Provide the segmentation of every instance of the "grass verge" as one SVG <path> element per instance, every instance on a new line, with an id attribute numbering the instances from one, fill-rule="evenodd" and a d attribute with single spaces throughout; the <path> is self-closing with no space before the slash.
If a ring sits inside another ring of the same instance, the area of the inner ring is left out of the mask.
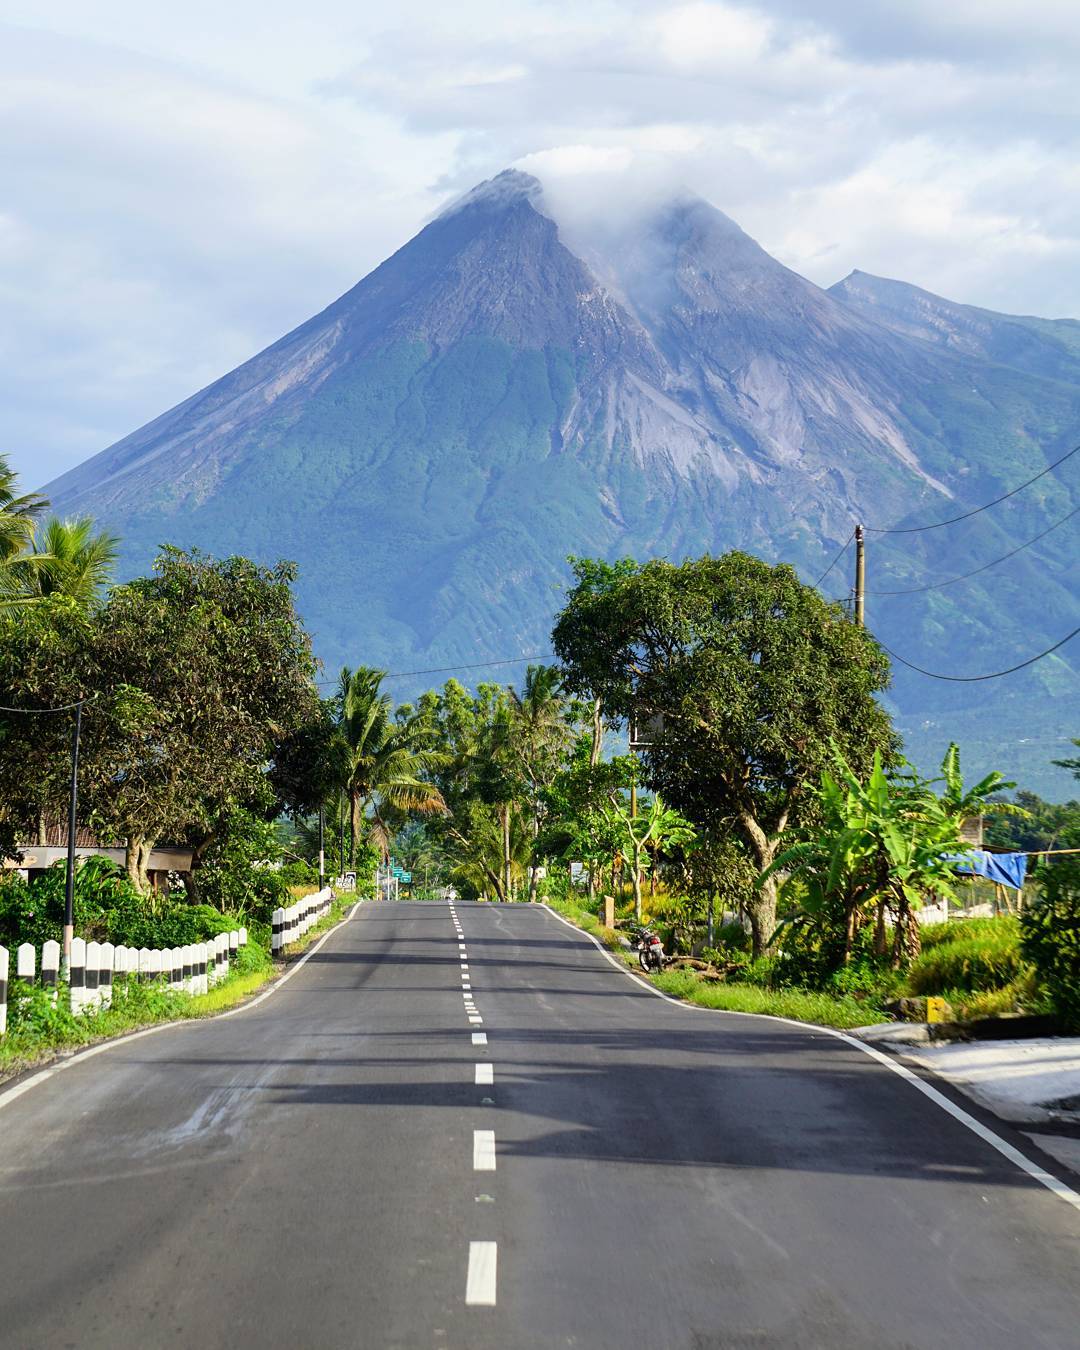
<path id="1" fill-rule="evenodd" d="M 229 977 L 203 995 L 192 997 L 158 986 L 127 982 L 114 987 L 112 1007 L 74 1017 L 66 1006 L 63 992 L 54 1004 L 47 991 L 39 986 L 27 987 L 14 980 L 9 993 L 9 1030 L 0 1040 L 0 1083 L 32 1067 L 43 1065 L 63 1052 L 71 1051 L 161 1023 L 207 1018 L 240 1004 L 284 970 L 282 963 L 274 963 L 266 949 L 250 943 L 230 965 Z M 286 957 L 296 957 L 339 921 L 353 902 L 353 897 L 336 898 L 328 915 L 298 942 L 287 947 Z"/>
<path id="2" fill-rule="evenodd" d="M 695 1005 L 719 1010 L 775 1016 L 846 1030 L 889 1020 L 884 1015 L 856 998 L 796 989 L 770 989 L 748 984 L 702 980 L 693 970 L 677 970 L 647 977 L 652 985 L 665 994 Z M 548 898 L 548 905 L 584 931 L 593 934 L 631 969 L 637 970 L 636 958 L 622 946 L 616 931 L 602 926 L 594 915 L 580 901 Z"/>

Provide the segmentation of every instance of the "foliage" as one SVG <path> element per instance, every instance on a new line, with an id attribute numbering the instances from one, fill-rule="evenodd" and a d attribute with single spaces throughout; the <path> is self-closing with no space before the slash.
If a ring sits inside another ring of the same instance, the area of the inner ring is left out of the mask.
<path id="1" fill-rule="evenodd" d="M 787 565 L 773 566 L 737 551 L 718 558 L 706 557 L 677 566 L 661 561 L 611 565 L 585 560 L 575 562 L 576 583 L 556 623 L 552 641 L 568 672 L 571 690 L 600 698 L 605 713 L 623 720 L 664 718 L 645 756 L 647 781 L 699 828 L 737 835 L 751 851 L 760 870 L 768 869 L 791 825 L 803 822 L 814 799 L 809 787 L 830 761 L 834 741 L 859 773 L 869 767 L 874 751 L 890 756 L 896 746 L 887 715 L 874 696 L 888 685 L 888 659 L 867 632 L 849 622 L 838 605 L 829 605 Z M 765 950 L 775 929 L 776 891 L 770 876 L 749 905 L 756 952 Z"/>
<path id="2" fill-rule="evenodd" d="M 652 977 L 652 983 L 663 992 L 703 1007 L 735 1012 L 782 1017 L 797 1021 L 848 1029 L 884 1021 L 884 1015 L 851 996 L 835 996 L 796 989 L 778 989 L 736 982 L 705 982 L 693 971 L 670 971 Z"/>
<path id="3" fill-rule="evenodd" d="M 955 856 L 965 850 L 959 830 L 966 817 L 977 813 L 1002 784 L 1001 775 L 992 773 L 968 790 L 963 785 L 956 745 L 950 745 L 943 762 L 941 779 L 926 781 L 901 760 L 902 769 L 889 775 L 876 752 L 869 775 L 864 783 L 834 746 L 834 767 L 822 771 L 814 825 L 805 827 L 804 838 L 777 856 L 761 877 L 783 870 L 796 876 L 802 885 L 801 906 L 794 923 L 815 926 L 823 952 L 832 947 L 834 966 L 850 961 L 859 932 L 875 920 L 875 955 L 886 955 L 886 915 L 890 915 L 893 929 L 891 963 L 895 967 L 918 953 L 919 931 L 915 913 L 930 895 L 955 901 Z M 945 788 L 940 797 L 933 790 L 939 783 Z"/>
<path id="4" fill-rule="evenodd" d="M 937 926 L 948 931 L 937 941 L 930 925 L 926 930 L 930 938 L 907 972 L 907 988 L 912 995 L 943 994 L 949 991 L 979 992 L 1002 989 L 1021 977 L 1025 970 L 1025 957 L 1021 954 L 1020 931 L 1016 919 L 1005 916 L 993 920 L 979 921 L 956 920 Z"/>
<path id="5" fill-rule="evenodd" d="M 407 714 L 394 718 L 390 697 L 380 689 L 386 672 L 367 667 L 341 670 L 337 707 L 337 727 L 344 771 L 342 783 L 350 808 L 350 862 L 355 863 L 356 846 L 361 842 L 363 811 L 371 809 L 374 828 L 373 841 L 387 854 L 395 816 L 411 812 L 435 813 L 445 809 L 440 791 L 424 775 L 436 767 L 439 756 L 429 746 L 423 718 Z"/>
<path id="6" fill-rule="evenodd" d="M 693 826 L 679 813 L 665 806 L 658 792 L 645 804 L 637 816 L 633 815 L 630 807 L 619 793 L 610 793 L 607 805 L 621 852 L 629 859 L 632 877 L 635 919 L 640 923 L 642 914 L 641 877 L 643 856 L 650 850 L 659 852 L 676 845 L 681 845 L 684 853 L 689 851 L 696 842 L 696 832 Z"/>
<path id="7" fill-rule="evenodd" d="M 83 610 L 88 610 L 99 601 L 102 593 L 111 581 L 117 560 L 119 540 L 106 531 L 95 533 L 93 519 L 84 516 L 69 520 L 51 518 L 33 541 L 33 567 L 29 569 L 25 581 L 26 592 L 31 599 L 61 595 Z"/>
<path id="8" fill-rule="evenodd" d="M 34 557 L 33 544 L 37 519 L 49 503 L 35 493 L 20 495 L 15 474 L 6 456 L 0 453 L 0 610 L 24 610 L 32 598 L 30 589 L 35 569 L 41 562 Z"/>
<path id="9" fill-rule="evenodd" d="M 1056 860 L 1041 872 L 1042 894 L 1024 910 L 1020 918 L 1023 956 L 1034 965 L 1051 1007 L 1073 1031 L 1080 1032 L 1080 861 L 1074 856 Z"/>

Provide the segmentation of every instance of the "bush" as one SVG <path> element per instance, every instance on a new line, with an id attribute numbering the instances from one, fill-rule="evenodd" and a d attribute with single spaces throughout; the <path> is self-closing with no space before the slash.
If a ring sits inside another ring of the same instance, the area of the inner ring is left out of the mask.
<path id="1" fill-rule="evenodd" d="M 39 947 L 49 940 L 61 940 L 65 910 L 66 866 L 60 861 L 29 885 L 17 873 L 0 882 L 0 942 L 11 947 L 29 941 Z M 108 915 L 117 909 L 130 910 L 134 905 L 144 909 L 145 903 L 117 865 L 108 858 L 92 856 L 78 862 L 75 873 L 74 918 L 76 932 L 81 936 L 100 939 L 108 936 Z"/>
<path id="2" fill-rule="evenodd" d="M 1020 946 L 1020 931 L 1016 919 L 1007 916 L 997 919 L 957 921 L 946 924 L 929 926 L 923 933 L 923 950 L 908 971 L 908 991 L 915 996 L 960 991 L 971 993 L 1004 989 L 1025 972 L 1026 962 Z"/>
<path id="3" fill-rule="evenodd" d="M 1032 963 L 1042 983 L 1051 1009 L 1059 1015 L 1071 1030 L 1080 1030 L 1080 862 L 1070 858 L 1056 861 L 1042 871 L 1042 893 L 1023 913 L 1020 920 L 1023 956 Z"/>

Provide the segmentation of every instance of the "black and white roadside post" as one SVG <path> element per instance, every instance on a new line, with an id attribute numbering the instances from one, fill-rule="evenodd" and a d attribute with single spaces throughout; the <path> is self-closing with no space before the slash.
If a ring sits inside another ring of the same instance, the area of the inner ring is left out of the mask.
<path id="1" fill-rule="evenodd" d="M 319 813 L 319 889 L 322 890 L 325 884 L 325 807 L 320 804 Z"/>
<path id="2" fill-rule="evenodd" d="M 65 893 L 65 913 L 63 933 L 63 944 L 65 968 L 70 968 L 71 946 L 74 935 L 73 909 L 74 905 L 74 871 L 76 840 L 78 795 L 78 767 L 83 703 L 81 699 L 75 706 L 75 714 L 72 737 L 71 772 Z"/>

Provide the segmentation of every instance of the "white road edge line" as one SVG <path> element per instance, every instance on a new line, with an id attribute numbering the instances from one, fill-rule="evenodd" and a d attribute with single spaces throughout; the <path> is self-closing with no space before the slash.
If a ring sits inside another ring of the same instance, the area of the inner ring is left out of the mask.
<path id="1" fill-rule="evenodd" d="M 473 1166 L 475 1171 L 496 1171 L 495 1134 L 493 1130 L 473 1130 Z"/>
<path id="2" fill-rule="evenodd" d="M 491 1063 L 482 1062 L 475 1064 L 475 1085 L 492 1085 L 494 1081 L 494 1069 Z"/>
<path id="3" fill-rule="evenodd" d="M 496 1306 L 497 1270 L 497 1243 L 493 1241 L 471 1241 L 469 1245 L 469 1257 L 465 1301 L 468 1306 Z"/>
<path id="4" fill-rule="evenodd" d="M 358 900 L 340 922 L 330 929 L 286 972 L 271 983 L 270 987 L 253 999 L 237 1007 L 205 1018 L 187 1019 L 165 1022 L 77 1051 L 61 1062 L 50 1065 L 30 1077 L 0 1093 L 0 1109 L 27 1091 L 55 1074 L 87 1059 L 133 1041 L 171 1028 L 184 1027 L 195 1027 L 244 1013 L 266 1000 L 292 978 L 332 935 L 353 918 L 363 901 Z"/>
<path id="5" fill-rule="evenodd" d="M 764 1018 L 798 1028 L 823 1033 L 858 1049 L 904 1079 L 949 1115 L 1062 1200 L 1080 1212 L 1080 1194 L 1051 1174 L 964 1110 L 906 1066 L 893 1060 L 883 1052 L 837 1029 L 768 1014 L 747 1013 L 702 1007 L 673 998 L 639 978 L 606 950 L 597 938 L 581 929 L 550 908 L 547 904 L 542 903 L 537 906 L 581 937 L 592 943 L 609 963 L 649 993 L 683 1010 L 732 1017 Z"/>

